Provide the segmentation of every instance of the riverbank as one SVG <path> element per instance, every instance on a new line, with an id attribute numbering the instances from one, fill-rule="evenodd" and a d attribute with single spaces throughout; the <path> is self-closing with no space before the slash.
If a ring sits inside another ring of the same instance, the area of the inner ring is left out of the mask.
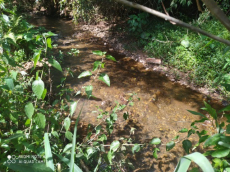
<path id="1" fill-rule="evenodd" d="M 176 68 L 168 65 L 164 64 L 161 59 L 156 58 L 153 63 L 148 59 L 150 59 L 146 52 L 138 47 L 137 46 L 133 49 L 127 49 L 127 46 L 136 39 L 131 37 L 125 33 L 126 32 L 121 30 L 125 27 L 125 24 L 112 24 L 104 21 L 100 21 L 97 25 L 81 25 L 81 28 L 86 31 L 90 31 L 94 36 L 103 39 L 104 43 L 108 48 L 110 52 L 116 51 L 125 56 L 133 59 L 136 61 L 140 62 L 144 65 L 146 69 L 150 69 L 154 71 L 158 72 L 166 76 L 173 82 L 178 83 L 201 93 L 212 99 L 217 100 L 224 106 L 227 106 L 229 103 L 224 95 L 218 90 L 205 85 L 201 87 L 195 84 L 190 78 L 188 73 L 182 72 Z M 120 32 L 116 29 L 113 28 L 121 28 Z"/>

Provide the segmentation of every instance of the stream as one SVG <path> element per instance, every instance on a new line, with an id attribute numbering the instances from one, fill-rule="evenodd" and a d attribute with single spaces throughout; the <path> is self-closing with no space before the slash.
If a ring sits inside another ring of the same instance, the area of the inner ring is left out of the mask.
<path id="1" fill-rule="evenodd" d="M 83 128 L 89 124 L 98 125 L 97 114 L 97 107 L 110 112 L 117 102 L 121 104 L 125 104 L 129 97 L 130 93 L 135 93 L 138 95 L 134 99 L 134 106 L 129 106 L 125 109 L 129 114 L 129 120 L 123 120 L 123 114 L 119 114 L 118 119 L 115 126 L 114 135 L 121 137 L 132 137 L 134 143 L 144 143 L 148 142 L 155 137 L 159 137 L 162 142 L 160 149 L 158 161 L 152 157 L 152 149 L 150 146 L 144 147 L 142 151 L 134 155 L 130 155 L 130 159 L 133 163 L 135 167 L 135 171 L 173 171 L 181 156 L 185 155 L 181 142 L 174 148 L 167 153 L 165 149 L 165 144 L 178 135 L 182 138 L 187 134 L 178 134 L 179 130 L 190 127 L 191 122 L 200 118 L 191 114 L 186 110 L 199 111 L 204 106 L 203 101 L 209 102 L 216 108 L 220 108 L 220 102 L 208 100 L 207 96 L 201 94 L 177 83 L 170 81 L 166 76 L 145 67 L 140 63 L 114 51 L 110 51 L 101 38 L 93 37 L 88 31 L 82 30 L 80 26 L 74 26 L 72 21 L 68 20 L 53 18 L 42 17 L 29 19 L 31 23 L 36 26 L 42 26 L 58 35 L 53 42 L 58 45 L 57 50 L 61 50 L 64 54 L 64 59 L 62 64 L 62 68 L 70 68 L 73 72 L 74 77 L 68 76 L 66 81 L 66 85 L 74 90 L 75 93 L 80 90 L 85 85 L 93 85 L 93 94 L 96 98 L 88 100 L 79 96 L 71 99 L 80 99 L 75 116 L 76 117 L 83 102 L 85 102 L 79 126 Z M 80 79 L 77 78 L 80 73 L 87 70 L 92 70 L 94 61 L 101 60 L 101 57 L 92 54 L 92 50 L 99 50 L 104 51 L 116 58 L 117 62 L 105 59 L 105 68 L 100 71 L 108 74 L 110 78 L 111 86 L 109 87 L 104 83 L 98 80 L 92 82 L 93 77 L 82 78 Z M 53 71 L 52 76 L 54 85 L 60 84 L 61 73 Z M 71 56 L 66 53 L 74 48 L 80 51 L 79 56 Z M 202 129 L 207 129 L 211 127 L 208 123 L 207 125 L 200 125 Z M 192 142 L 197 141 L 197 137 L 193 137 Z M 135 128 L 134 132 L 130 133 L 131 128 Z"/>

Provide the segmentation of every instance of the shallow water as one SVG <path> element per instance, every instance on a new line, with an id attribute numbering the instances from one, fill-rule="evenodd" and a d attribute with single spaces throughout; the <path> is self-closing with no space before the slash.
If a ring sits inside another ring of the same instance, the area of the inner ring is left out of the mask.
<path id="1" fill-rule="evenodd" d="M 76 97 L 80 99 L 77 113 L 84 101 L 85 103 L 81 118 L 80 125 L 84 126 L 89 123 L 94 125 L 98 124 L 97 117 L 98 114 L 91 112 L 97 110 L 96 105 L 104 110 L 109 111 L 114 107 L 116 101 L 122 104 L 126 104 L 129 97 L 129 93 L 137 93 L 137 97 L 141 100 L 134 99 L 134 107 L 129 106 L 125 109 L 130 115 L 130 119 L 126 121 L 122 118 L 123 113 L 117 115 L 119 115 L 114 132 L 120 136 L 127 136 L 133 138 L 135 143 L 142 143 L 149 142 L 153 137 L 160 137 L 164 145 L 177 135 L 179 130 L 188 126 L 195 120 L 200 118 L 191 114 L 187 110 L 199 111 L 203 104 L 203 100 L 208 101 L 205 96 L 186 87 L 170 81 L 167 77 L 151 70 L 146 70 L 142 64 L 122 55 L 117 52 L 109 51 L 108 47 L 104 43 L 100 38 L 95 38 L 89 33 L 72 24 L 72 21 L 52 18 L 42 17 L 30 20 L 36 26 L 43 26 L 59 35 L 54 40 L 58 45 L 57 49 L 62 50 L 65 54 L 62 65 L 63 69 L 68 67 L 73 71 L 74 77 L 68 76 L 66 84 L 76 92 L 81 89 L 83 85 L 94 85 L 93 94 L 96 98 L 87 101 L 85 97 Z M 131 158 L 135 165 L 137 171 L 173 171 L 180 157 L 185 154 L 180 143 L 180 146 L 176 146 L 173 150 L 167 153 L 164 146 L 162 146 L 158 161 L 153 159 L 150 147 L 144 148 L 144 151 L 133 156 Z M 92 70 L 94 60 L 101 60 L 101 57 L 92 54 L 92 50 L 96 50 L 107 51 L 107 54 L 113 55 L 118 61 L 118 63 L 104 59 L 105 67 L 101 72 L 105 72 L 109 75 L 111 83 L 110 87 L 97 80 L 92 82 L 93 77 L 89 78 L 78 79 L 77 76 L 82 72 L 86 70 Z M 60 81 L 61 74 L 56 71 L 51 75 L 56 86 Z M 66 53 L 72 48 L 80 50 L 79 56 L 71 56 Z M 130 136 L 130 128 L 136 128 L 134 134 Z M 219 107 L 219 103 L 214 101 L 210 103 L 215 105 L 215 107 Z M 204 128 L 210 128 L 210 126 L 201 126 Z"/>

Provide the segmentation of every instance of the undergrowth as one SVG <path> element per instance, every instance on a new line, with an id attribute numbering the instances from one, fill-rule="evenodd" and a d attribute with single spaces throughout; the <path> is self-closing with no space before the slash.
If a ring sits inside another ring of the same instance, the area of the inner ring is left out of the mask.
<path id="1" fill-rule="evenodd" d="M 187 73 L 191 82 L 198 86 L 216 87 L 213 85 L 213 81 L 221 75 L 227 74 L 230 72 L 229 65 L 229 56 L 230 54 L 229 47 L 223 44 L 204 36 L 186 29 L 172 25 L 171 23 L 157 19 L 153 20 L 147 17 L 142 18 L 145 15 L 132 15 L 128 21 L 128 32 L 138 40 L 130 46 L 137 46 L 143 48 L 148 55 L 153 58 L 159 58 L 163 60 L 163 64 L 175 67 L 181 71 Z M 193 21 L 191 24 L 201 28 L 213 34 L 225 39 L 230 40 L 230 34 L 227 29 L 221 25 L 221 23 L 217 21 L 210 16 L 208 12 L 203 12 L 198 19 Z M 220 88 L 222 91 L 224 94 L 224 89 Z"/>

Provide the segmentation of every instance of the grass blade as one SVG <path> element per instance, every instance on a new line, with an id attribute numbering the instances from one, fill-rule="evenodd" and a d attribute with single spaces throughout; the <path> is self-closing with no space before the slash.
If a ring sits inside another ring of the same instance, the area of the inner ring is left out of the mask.
<path id="1" fill-rule="evenodd" d="M 50 145 L 49 140 L 48 133 L 45 133 L 44 138 L 45 152 L 46 166 L 50 168 L 54 171 L 54 166 L 52 154 Z"/>

